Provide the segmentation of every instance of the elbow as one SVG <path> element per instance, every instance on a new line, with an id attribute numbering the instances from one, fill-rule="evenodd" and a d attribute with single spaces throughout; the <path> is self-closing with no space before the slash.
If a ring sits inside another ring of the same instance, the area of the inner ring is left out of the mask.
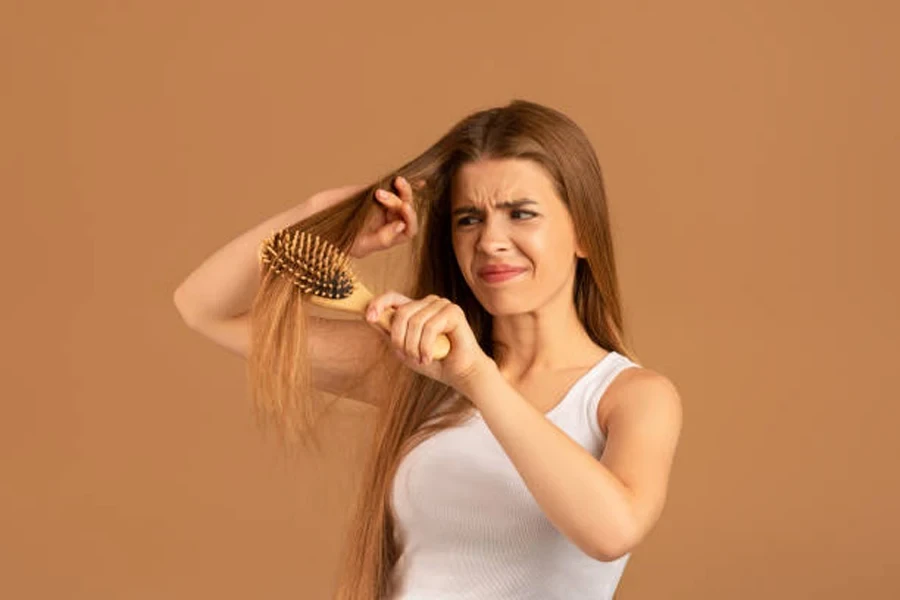
<path id="1" fill-rule="evenodd" d="M 607 543 L 591 549 L 591 551 L 587 552 L 594 560 L 605 562 L 611 562 L 623 557 L 631 551 L 632 547 L 630 544 L 620 544 L 614 545 Z"/>
<path id="2" fill-rule="evenodd" d="M 611 562 L 623 557 L 631 551 L 630 547 L 624 546 L 618 546 L 614 548 L 609 548 L 605 547 L 593 550 L 588 554 L 595 560 L 603 562 Z"/>
<path id="3" fill-rule="evenodd" d="M 181 316 L 184 317 L 185 313 L 184 302 L 183 297 L 183 293 L 180 287 L 174 291 L 172 299 L 174 305 Z"/>
<path id="4" fill-rule="evenodd" d="M 195 320 L 187 302 L 186 301 L 182 289 L 179 287 L 173 294 L 173 303 L 179 315 L 185 324 L 192 328 Z"/>
<path id="5" fill-rule="evenodd" d="M 590 556 L 596 560 L 604 562 L 611 562 L 621 558 L 631 552 L 636 545 L 636 539 L 626 531 L 622 531 L 618 535 L 607 537 L 590 545 L 586 552 Z"/>

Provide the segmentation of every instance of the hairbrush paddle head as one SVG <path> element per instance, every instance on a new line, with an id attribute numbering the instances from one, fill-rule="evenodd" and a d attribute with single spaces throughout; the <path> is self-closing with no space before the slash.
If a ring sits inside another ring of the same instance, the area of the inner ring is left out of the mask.
<path id="1" fill-rule="evenodd" d="M 325 299 L 344 299 L 351 296 L 358 284 L 356 278 L 349 265 L 349 256 L 341 251 L 334 245 L 318 236 L 302 231 L 291 231 L 283 230 L 272 233 L 262 244 L 259 255 L 260 263 L 294 283 L 302 293 Z"/>

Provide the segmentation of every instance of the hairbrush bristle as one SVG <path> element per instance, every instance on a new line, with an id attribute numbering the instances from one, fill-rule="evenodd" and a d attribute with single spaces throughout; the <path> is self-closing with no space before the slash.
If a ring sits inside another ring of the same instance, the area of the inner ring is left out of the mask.
<path id="1" fill-rule="evenodd" d="M 259 258 L 261 264 L 270 265 L 270 269 L 293 282 L 303 293 L 331 299 L 341 299 L 351 296 L 356 285 L 355 277 L 349 266 L 349 256 L 341 251 L 334 245 L 318 236 L 302 231 L 289 231 L 283 230 L 274 233 L 262 243 Z"/>

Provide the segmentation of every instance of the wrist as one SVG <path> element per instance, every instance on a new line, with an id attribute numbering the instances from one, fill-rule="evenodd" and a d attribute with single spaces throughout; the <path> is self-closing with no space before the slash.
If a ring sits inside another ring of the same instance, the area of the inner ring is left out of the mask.
<path id="1" fill-rule="evenodd" d="M 459 377 L 453 386 L 459 393 L 471 399 L 477 392 L 477 390 L 482 389 L 491 382 L 492 378 L 499 376 L 500 374 L 496 364 L 490 357 L 484 355 L 482 359 L 474 363 L 472 367 Z"/>

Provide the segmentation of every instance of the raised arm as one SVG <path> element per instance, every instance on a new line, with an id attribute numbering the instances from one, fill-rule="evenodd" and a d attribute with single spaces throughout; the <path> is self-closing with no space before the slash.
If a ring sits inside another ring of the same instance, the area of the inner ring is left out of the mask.
<path id="1" fill-rule="evenodd" d="M 305 201 L 260 223 L 220 248 L 190 273 L 174 292 L 174 304 L 186 325 L 223 348 L 247 358 L 251 338 L 249 309 L 260 283 L 258 252 L 261 241 L 274 230 L 279 230 L 304 219 L 351 196 L 367 186 L 350 185 L 317 193 Z M 392 353 L 381 353 L 383 340 L 363 321 L 310 317 L 308 339 L 313 386 L 332 393 L 345 393 L 362 401 L 377 405 L 381 398 L 381 379 L 396 360 Z M 399 205 L 400 199 L 392 193 L 387 200 L 380 200 L 384 207 L 383 215 L 376 215 L 359 244 L 361 255 L 400 243 L 415 233 L 415 213 Z M 404 229 L 413 233 L 403 235 L 393 227 L 399 222 L 404 222 Z M 373 368 L 378 360 L 385 360 L 384 368 Z"/>

